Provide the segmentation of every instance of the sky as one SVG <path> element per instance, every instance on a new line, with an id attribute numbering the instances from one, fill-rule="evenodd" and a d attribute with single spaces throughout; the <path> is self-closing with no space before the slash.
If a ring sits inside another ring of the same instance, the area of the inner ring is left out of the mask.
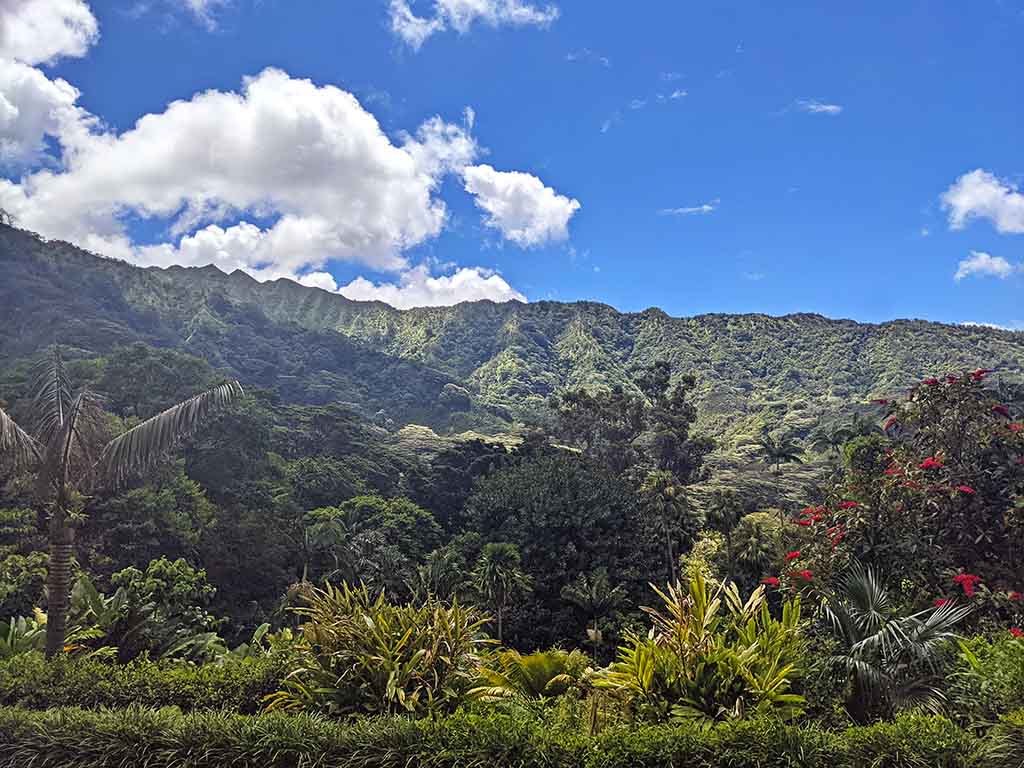
<path id="1" fill-rule="evenodd" d="M 599 301 L 629 312 L 656 306 L 676 316 L 714 312 L 813 313 L 873 322 L 906 317 L 1024 329 L 1024 0 L 827 3 L 531 0 L 0 0 L 0 205 L 22 227 L 141 265 L 216 265 L 264 280 L 285 277 L 361 300 L 379 299 L 400 307 L 449 304 L 464 300 Z"/>

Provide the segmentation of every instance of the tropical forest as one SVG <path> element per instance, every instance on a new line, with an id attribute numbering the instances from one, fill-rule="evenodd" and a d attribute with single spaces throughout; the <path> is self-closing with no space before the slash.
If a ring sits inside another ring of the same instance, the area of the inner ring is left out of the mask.
<path id="1" fill-rule="evenodd" d="M 916 322 L 874 326 L 815 317 L 623 315 L 599 304 L 469 304 L 404 312 L 283 282 L 264 283 L 208 270 L 143 270 L 6 226 L 1 238 L 0 428 L 0 766 L 470 766 L 1007 766 L 1024 762 L 1024 337 L 1014 333 Z"/>

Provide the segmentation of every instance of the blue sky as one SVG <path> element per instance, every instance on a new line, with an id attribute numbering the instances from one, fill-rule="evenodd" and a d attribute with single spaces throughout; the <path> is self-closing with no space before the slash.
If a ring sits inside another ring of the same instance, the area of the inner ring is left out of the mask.
<path id="1" fill-rule="evenodd" d="M 708 312 L 812 312 L 873 322 L 906 316 L 1024 328 L 1024 161 L 1019 127 L 1024 126 L 1024 0 L 836 4 L 728 2 L 713 3 L 453 0 L 390 3 L 386 0 L 153 0 L 146 5 L 107 0 L 23 0 L 37 17 L 10 20 L 0 42 L 9 70 L 0 80 L 0 139 L 6 135 L 1 203 L 27 227 L 144 264 L 201 263 L 242 266 L 260 277 L 290 276 L 359 298 L 383 298 L 401 306 L 481 297 L 601 301 L 630 312 L 656 305 L 677 316 Z M 18 99 L 49 104 L 51 119 L 29 121 Z M 77 91 L 73 99 L 39 81 L 30 90 L 28 69 Z M 4 121 L 3 96 L 22 117 Z M 372 137 L 374 118 L 386 138 Z"/>

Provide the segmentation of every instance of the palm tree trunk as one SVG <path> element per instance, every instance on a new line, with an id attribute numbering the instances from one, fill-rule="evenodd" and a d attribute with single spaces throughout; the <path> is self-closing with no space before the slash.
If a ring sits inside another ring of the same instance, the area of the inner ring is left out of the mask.
<path id="1" fill-rule="evenodd" d="M 497 626 L 497 631 L 499 646 L 503 641 L 503 614 L 502 607 L 499 605 L 496 610 Z"/>
<path id="2" fill-rule="evenodd" d="M 73 558 L 74 536 L 74 529 L 68 524 L 64 510 L 58 508 L 54 513 L 50 527 L 50 557 L 47 581 L 47 615 L 45 652 L 48 658 L 62 652 L 65 641 L 70 600 L 71 566 Z"/>

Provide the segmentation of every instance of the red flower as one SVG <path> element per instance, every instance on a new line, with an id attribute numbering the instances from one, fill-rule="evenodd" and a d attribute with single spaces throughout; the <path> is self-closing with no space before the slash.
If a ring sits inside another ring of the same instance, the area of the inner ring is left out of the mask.
<path id="1" fill-rule="evenodd" d="M 961 492 L 968 495 L 974 495 L 975 491 L 972 487 L 965 485 L 961 485 L 956 488 Z"/>
<path id="2" fill-rule="evenodd" d="M 843 501 L 838 504 L 838 508 L 844 510 L 858 507 L 859 506 L 858 502 L 854 501 Z"/>
<path id="3" fill-rule="evenodd" d="M 977 369 L 970 374 L 971 378 L 976 382 L 981 381 L 989 374 L 994 371 L 990 369 Z"/>
<path id="4" fill-rule="evenodd" d="M 947 383 L 951 384 L 955 384 L 958 380 L 959 379 L 955 376 L 951 374 L 950 374 L 946 376 L 946 379 Z"/>
<path id="5" fill-rule="evenodd" d="M 1017 627 L 1011 627 L 1009 630 L 1011 634 L 1014 638 L 1020 638 L 1024 637 L 1024 631 Z"/>
<path id="6" fill-rule="evenodd" d="M 813 572 L 807 569 L 804 569 L 798 572 L 800 577 L 805 581 L 811 581 L 813 577 Z"/>
<path id="7" fill-rule="evenodd" d="M 761 580 L 761 583 L 773 587 L 778 587 L 780 583 L 779 577 L 767 577 Z"/>
<path id="8" fill-rule="evenodd" d="M 953 582 L 961 586 L 966 597 L 973 597 L 977 583 L 981 582 L 981 577 L 973 574 L 961 573 L 953 578 Z"/>
<path id="9" fill-rule="evenodd" d="M 883 430 L 887 432 L 899 424 L 899 419 L 895 416 L 890 416 L 886 421 L 883 426 Z"/>
<path id="10" fill-rule="evenodd" d="M 952 601 L 947 598 L 936 598 L 933 603 L 935 607 L 940 608 L 950 603 Z"/>
<path id="11" fill-rule="evenodd" d="M 785 561 L 789 562 L 796 559 L 800 557 L 801 553 L 800 551 L 792 551 L 785 554 Z"/>
<path id="12" fill-rule="evenodd" d="M 939 380 L 936 378 L 927 378 L 922 382 L 926 385 L 931 386 L 935 386 L 939 384 Z"/>
<path id="13" fill-rule="evenodd" d="M 841 541 L 842 542 L 846 535 L 844 531 L 841 531 L 833 537 L 831 542 L 831 546 L 834 551 Z"/>
<path id="14" fill-rule="evenodd" d="M 992 412 L 1005 418 L 1010 418 L 1011 416 L 1009 409 L 1004 405 L 999 404 L 992 406 Z"/>
<path id="15" fill-rule="evenodd" d="M 1013 591 L 1008 594 L 1008 599 L 1012 601 L 1021 601 L 1024 597 L 1019 591 Z"/>
<path id="16" fill-rule="evenodd" d="M 921 484 L 915 481 L 909 480 L 900 484 L 904 487 L 914 489 L 921 489 Z"/>
<path id="17" fill-rule="evenodd" d="M 875 399 L 871 400 L 871 404 L 882 405 L 887 405 L 891 402 L 889 399 L 879 398 L 881 399 Z"/>
<path id="18" fill-rule="evenodd" d="M 944 466 L 941 460 L 933 456 L 925 459 L 918 467 L 926 470 L 931 469 L 940 469 Z"/>
<path id="19" fill-rule="evenodd" d="M 1008 425 L 1011 432 L 1018 433 L 1024 431 L 1024 423 L 1020 422 L 1015 422 Z"/>
<path id="20" fill-rule="evenodd" d="M 897 466 L 891 466 L 884 471 L 884 475 L 889 476 L 898 476 L 902 474 L 902 470 Z"/>
<path id="21" fill-rule="evenodd" d="M 803 527 L 811 526 L 814 522 L 810 519 L 800 519 L 793 522 L 800 526 L 805 526 Z"/>

